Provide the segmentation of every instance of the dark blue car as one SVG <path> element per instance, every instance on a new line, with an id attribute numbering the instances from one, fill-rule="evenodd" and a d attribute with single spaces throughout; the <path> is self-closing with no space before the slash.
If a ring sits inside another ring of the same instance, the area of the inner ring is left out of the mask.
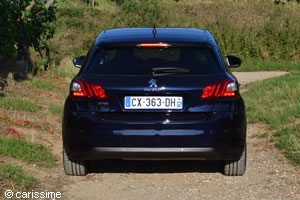
<path id="1" fill-rule="evenodd" d="M 224 164 L 223 174 L 234 176 L 243 175 L 246 168 L 246 118 L 244 102 L 240 95 L 238 82 L 227 67 L 239 67 L 242 61 L 237 56 L 226 56 L 224 60 L 212 35 L 206 30 L 182 28 L 127 28 L 108 30 L 101 32 L 86 56 L 81 56 L 73 60 L 75 66 L 80 67 L 79 73 L 72 81 L 70 88 L 70 94 L 65 103 L 63 123 L 63 157 L 65 173 L 69 175 L 85 175 L 87 171 L 87 160 L 112 159 L 153 159 L 222 160 Z"/>

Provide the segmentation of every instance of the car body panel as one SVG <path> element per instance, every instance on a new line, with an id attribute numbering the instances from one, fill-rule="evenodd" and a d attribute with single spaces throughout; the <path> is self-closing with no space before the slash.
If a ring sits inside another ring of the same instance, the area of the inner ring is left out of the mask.
<path id="1" fill-rule="evenodd" d="M 95 42 L 95 46 L 101 45 L 107 43 L 130 43 L 153 42 L 161 42 L 184 43 L 192 43 L 194 44 L 199 43 L 208 44 L 211 46 L 217 46 L 215 41 L 211 35 L 207 30 L 203 30 L 187 28 L 156 28 L 156 33 L 154 37 L 152 28 L 121 28 L 119 29 L 105 30 L 98 36 Z"/>
<path id="2" fill-rule="evenodd" d="M 107 99 L 91 99 L 75 97 L 69 95 L 65 102 L 63 124 L 63 145 L 70 159 L 81 160 L 94 160 L 107 158 L 138 159 L 169 159 L 202 159 L 223 160 L 238 159 L 242 154 L 246 140 L 246 117 L 243 99 L 237 92 L 237 97 L 232 97 L 209 99 L 202 99 L 201 95 L 205 86 L 225 80 L 230 80 L 238 85 L 236 78 L 231 74 L 225 66 L 214 39 L 208 31 L 193 29 L 175 29 L 169 28 L 156 30 L 156 36 L 153 35 L 153 29 L 120 29 L 104 31 L 99 35 L 85 60 L 79 73 L 73 81 L 80 79 L 100 85 L 106 93 Z M 135 45 L 143 42 L 168 42 L 175 45 L 204 45 L 208 47 L 215 53 L 217 61 L 221 68 L 220 73 L 205 75 L 178 75 L 156 76 L 148 75 L 140 76 L 118 75 L 97 75 L 88 73 L 92 58 L 98 48 L 107 45 L 123 44 L 130 45 Z M 124 109 L 124 96 L 178 96 L 183 97 L 183 109 Z M 150 79 L 156 79 L 157 87 L 151 87 Z"/>

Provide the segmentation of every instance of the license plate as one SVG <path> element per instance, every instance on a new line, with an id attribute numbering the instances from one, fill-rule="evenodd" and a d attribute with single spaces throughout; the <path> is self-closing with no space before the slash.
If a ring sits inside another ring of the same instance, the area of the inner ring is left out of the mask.
<path id="1" fill-rule="evenodd" d="M 183 107 L 183 97 L 177 96 L 165 96 L 167 97 L 159 96 L 125 96 L 124 101 L 125 109 L 182 109 Z"/>

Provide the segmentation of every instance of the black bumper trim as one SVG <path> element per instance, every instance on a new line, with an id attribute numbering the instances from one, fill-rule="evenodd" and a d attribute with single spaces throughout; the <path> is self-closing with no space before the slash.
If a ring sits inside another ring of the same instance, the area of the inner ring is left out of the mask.
<path id="1" fill-rule="evenodd" d="M 112 152 L 120 153 L 124 152 L 133 153 L 176 153 L 195 152 L 211 152 L 215 150 L 215 149 L 210 147 L 196 148 L 182 148 L 178 147 L 176 148 L 156 148 L 158 147 L 153 148 L 129 147 L 130 148 L 116 147 L 96 147 L 98 148 L 92 148 L 98 152 L 109 152 L 114 153 Z"/>

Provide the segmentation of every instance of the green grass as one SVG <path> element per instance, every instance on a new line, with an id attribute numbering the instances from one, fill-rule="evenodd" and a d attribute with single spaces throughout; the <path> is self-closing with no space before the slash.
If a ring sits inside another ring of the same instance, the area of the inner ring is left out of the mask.
<path id="1" fill-rule="evenodd" d="M 0 137 L 0 155 L 4 156 L 8 156 L 25 160 L 26 161 L 37 164 L 41 166 L 50 167 L 52 167 L 56 165 L 57 158 L 51 153 L 49 149 L 44 146 L 40 144 L 31 143 L 24 140 L 20 140 L 15 138 L 6 138 Z"/>
<path id="2" fill-rule="evenodd" d="M 300 62 L 280 62 L 270 61 L 266 61 L 255 59 L 250 59 L 243 61 L 241 67 L 232 70 L 235 71 L 244 71 L 242 72 L 249 71 L 293 71 L 300 70 Z"/>
<path id="3" fill-rule="evenodd" d="M 22 168 L 19 166 L 11 164 L 4 163 L 0 163 L 0 182 L 1 188 L 18 190 L 21 191 L 28 190 L 37 186 L 39 182 L 33 177 L 24 172 Z M 3 192 L 3 190 L 0 191 Z"/>
<path id="4" fill-rule="evenodd" d="M 292 127 L 284 128 L 277 132 L 275 136 L 277 137 L 276 146 L 284 151 L 287 157 L 288 158 L 294 162 L 295 164 L 300 165 L 300 124 L 296 124 L 298 125 L 293 125 Z"/>
<path id="5" fill-rule="evenodd" d="M 299 130 L 300 110 L 300 72 L 293 72 L 283 76 L 265 80 L 260 82 L 251 84 L 251 88 L 243 94 L 246 103 L 248 120 L 251 123 L 263 122 L 269 125 L 269 129 L 277 132 L 272 138 L 278 147 L 284 150 L 287 157 L 293 162 L 300 165 L 300 134 Z"/>
<path id="6" fill-rule="evenodd" d="M 67 89 L 54 84 L 57 82 L 62 80 L 52 79 L 55 77 L 57 78 L 56 74 L 59 74 L 63 76 L 65 75 L 67 77 L 60 77 L 62 78 L 66 78 L 70 76 L 71 76 L 72 72 L 69 72 L 65 74 L 60 74 L 60 72 L 54 72 L 57 70 L 53 69 L 49 71 L 48 71 L 42 75 L 46 76 L 44 78 L 45 80 L 40 79 L 37 77 L 32 78 L 34 79 L 23 81 L 25 82 L 21 82 L 21 85 L 30 87 L 37 88 L 49 91 L 57 91 L 60 93 L 65 93 L 66 90 Z"/>
<path id="7" fill-rule="evenodd" d="M 52 103 L 50 105 L 49 103 L 49 108 L 50 112 L 54 115 L 58 115 L 58 116 L 62 117 L 63 111 L 63 107 L 62 106 L 58 106 Z"/>
<path id="8" fill-rule="evenodd" d="M 33 87 L 42 89 L 49 90 L 51 91 L 56 89 L 54 84 L 52 82 L 39 79 L 36 78 L 28 81 L 26 81 L 25 85 Z"/>
<path id="9" fill-rule="evenodd" d="M 60 63 L 60 66 L 50 70 L 51 71 L 48 71 L 46 75 L 48 77 L 46 78 L 50 78 L 59 77 L 69 79 L 73 79 L 78 72 L 80 70 L 74 66 L 72 60 L 74 59 L 71 57 L 67 57 L 63 59 L 62 59 Z"/>
<path id="10" fill-rule="evenodd" d="M 56 70 L 52 70 L 52 75 L 53 75 L 63 78 L 71 78 L 75 77 L 76 73 L 74 73 L 71 71 L 69 71 L 65 69 L 60 69 Z M 64 67 L 59 67 L 62 68 Z"/>
<path id="11" fill-rule="evenodd" d="M 267 138 L 268 134 L 266 133 L 262 133 L 264 134 L 258 135 L 258 138 Z"/>
<path id="12" fill-rule="evenodd" d="M 46 130 L 50 130 L 51 129 L 51 125 L 50 124 L 46 122 L 47 123 L 43 123 L 42 125 Z"/>
<path id="13" fill-rule="evenodd" d="M 265 80 L 257 83 L 252 84 L 252 86 L 249 90 L 244 93 L 245 100 L 247 105 L 248 116 L 251 122 L 258 122 L 263 121 L 270 125 L 271 128 L 274 129 L 280 125 L 294 122 L 298 118 L 300 118 L 300 72 L 295 72 L 283 76 Z"/>
<path id="14" fill-rule="evenodd" d="M 42 108 L 42 107 L 29 101 L 29 100 L 17 98 L 13 98 L 5 96 L 1 96 L 3 97 L 0 97 L 0 107 L 2 108 L 16 110 L 32 112 L 37 112 L 41 110 Z"/>

